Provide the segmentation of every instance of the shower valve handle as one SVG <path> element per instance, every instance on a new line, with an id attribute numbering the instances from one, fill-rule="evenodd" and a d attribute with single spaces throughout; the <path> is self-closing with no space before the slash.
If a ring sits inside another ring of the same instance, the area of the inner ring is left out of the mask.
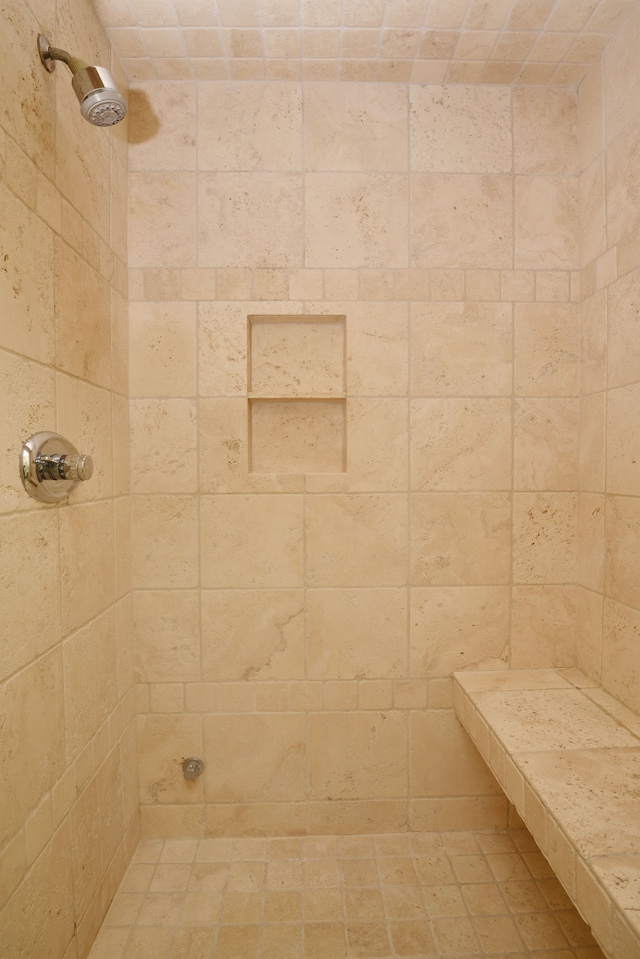
<path id="1" fill-rule="evenodd" d="M 64 436 L 51 432 L 41 432 L 35 434 L 23 443 L 19 460 L 21 480 L 27 493 L 34 498 L 45 503 L 58 503 L 65 499 L 77 486 L 79 482 L 89 480 L 95 471 L 91 455 L 80 453 Z"/>
<path id="2" fill-rule="evenodd" d="M 60 480 L 83 481 L 90 479 L 93 474 L 93 462 L 91 456 L 87 454 L 41 454 L 36 457 L 36 468 L 41 481 L 45 479 L 56 481 Z"/>

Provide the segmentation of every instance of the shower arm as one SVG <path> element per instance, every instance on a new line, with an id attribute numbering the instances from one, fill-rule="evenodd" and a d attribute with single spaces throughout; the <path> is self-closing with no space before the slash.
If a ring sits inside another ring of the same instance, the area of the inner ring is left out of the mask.
<path id="1" fill-rule="evenodd" d="M 52 72 L 55 68 L 55 61 L 60 61 L 66 64 L 69 68 L 74 76 L 80 69 L 86 69 L 89 65 L 81 59 L 70 54 L 63 49 L 50 46 L 46 38 L 41 35 L 38 39 L 38 46 L 41 60 L 48 72 Z"/>

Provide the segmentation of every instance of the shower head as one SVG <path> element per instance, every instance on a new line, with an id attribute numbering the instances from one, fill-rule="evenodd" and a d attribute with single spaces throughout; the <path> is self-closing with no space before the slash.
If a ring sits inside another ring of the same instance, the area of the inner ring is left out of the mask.
<path id="1" fill-rule="evenodd" d="M 90 66 L 83 61 L 58 48 L 51 47 L 47 37 L 41 33 L 38 37 L 38 52 L 42 63 L 50 73 L 55 69 L 55 61 L 59 60 L 65 63 L 73 74 L 72 85 L 80 104 L 83 117 L 96 126 L 109 126 L 119 122 L 125 117 L 127 108 L 126 102 L 118 90 L 114 79 L 108 70 L 99 66 Z"/>

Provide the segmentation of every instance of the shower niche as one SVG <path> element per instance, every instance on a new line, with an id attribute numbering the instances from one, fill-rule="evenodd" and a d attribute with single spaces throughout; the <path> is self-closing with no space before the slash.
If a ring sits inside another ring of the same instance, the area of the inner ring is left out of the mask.
<path id="1" fill-rule="evenodd" d="M 262 473 L 333 473 L 346 471 L 346 317 L 337 315 L 250 315 L 248 319 L 248 374 L 249 470 Z"/>

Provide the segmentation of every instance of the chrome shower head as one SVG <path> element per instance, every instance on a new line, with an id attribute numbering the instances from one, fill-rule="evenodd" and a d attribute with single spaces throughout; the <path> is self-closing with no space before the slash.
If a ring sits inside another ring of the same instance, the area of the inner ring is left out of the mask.
<path id="1" fill-rule="evenodd" d="M 80 103 L 82 116 L 96 126 L 111 126 L 125 118 L 127 108 L 126 102 L 118 90 L 114 78 L 106 68 L 98 66 L 90 66 L 83 61 L 58 48 L 51 47 L 47 37 L 41 33 L 38 37 L 38 52 L 42 63 L 49 72 L 54 71 L 56 59 L 66 63 L 73 75 L 72 86 Z"/>
<path id="2" fill-rule="evenodd" d="M 115 81 L 109 71 L 99 66 L 88 66 L 78 70 L 73 76 L 72 85 L 80 103 L 82 116 L 90 122 L 97 126 L 109 126 L 121 121 L 125 117 L 127 107 L 126 102 L 117 89 Z"/>

